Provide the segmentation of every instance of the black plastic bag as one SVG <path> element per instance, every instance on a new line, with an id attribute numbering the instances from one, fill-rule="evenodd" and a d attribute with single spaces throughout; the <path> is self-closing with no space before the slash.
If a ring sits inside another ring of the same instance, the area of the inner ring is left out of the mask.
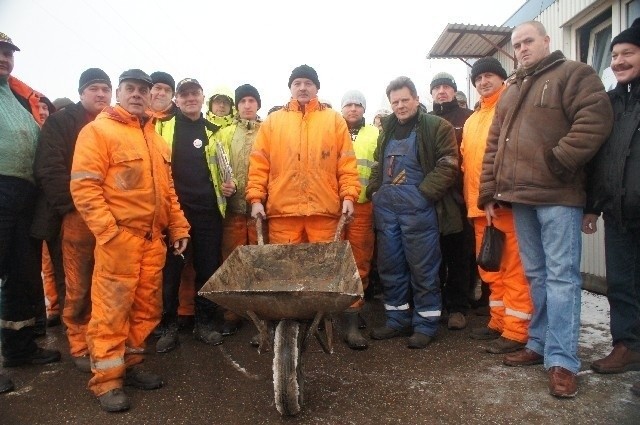
<path id="1" fill-rule="evenodd" d="M 488 272 L 495 272 L 500 270 L 501 262 L 505 239 L 505 233 L 496 228 L 492 225 L 485 227 L 480 250 L 476 261 L 479 267 Z"/>

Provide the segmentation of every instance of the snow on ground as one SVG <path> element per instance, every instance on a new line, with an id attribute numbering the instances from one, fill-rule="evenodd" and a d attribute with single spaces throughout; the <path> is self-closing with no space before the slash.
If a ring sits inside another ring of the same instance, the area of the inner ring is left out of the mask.
<path id="1" fill-rule="evenodd" d="M 582 294 L 581 325 L 581 330 L 579 344 L 582 349 L 593 349 L 602 350 L 605 355 L 610 351 L 611 338 L 610 331 L 610 326 L 609 305 L 606 296 L 597 294 L 584 290 L 583 289 Z"/>

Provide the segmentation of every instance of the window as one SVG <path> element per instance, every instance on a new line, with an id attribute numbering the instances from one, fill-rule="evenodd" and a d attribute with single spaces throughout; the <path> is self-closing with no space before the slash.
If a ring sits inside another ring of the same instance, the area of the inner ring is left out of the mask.
<path id="1" fill-rule="evenodd" d="M 633 22 L 636 18 L 640 17 L 640 0 L 633 0 L 631 1 L 630 1 L 626 4 L 627 28 L 630 27 Z"/>
<path id="2" fill-rule="evenodd" d="M 579 55 L 580 61 L 584 62 L 592 66 L 601 78 L 610 64 L 609 48 L 612 37 L 612 27 L 611 10 L 609 7 L 607 10 L 588 22 L 578 30 Z"/>

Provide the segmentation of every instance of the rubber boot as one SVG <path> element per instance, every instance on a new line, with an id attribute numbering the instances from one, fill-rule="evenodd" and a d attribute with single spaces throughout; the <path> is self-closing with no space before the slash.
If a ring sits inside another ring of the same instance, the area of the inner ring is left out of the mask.
<path id="1" fill-rule="evenodd" d="M 342 317 L 344 325 L 344 341 L 347 343 L 348 347 L 354 350 L 363 350 L 368 348 L 368 341 L 361 333 L 359 329 L 359 316 L 357 311 L 343 313 Z"/>

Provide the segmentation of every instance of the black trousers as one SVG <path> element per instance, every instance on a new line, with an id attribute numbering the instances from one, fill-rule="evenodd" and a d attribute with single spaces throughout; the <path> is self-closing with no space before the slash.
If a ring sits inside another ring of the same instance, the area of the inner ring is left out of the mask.
<path id="1" fill-rule="evenodd" d="M 440 271 L 440 278 L 442 286 L 443 302 L 443 306 L 447 308 L 449 314 L 457 312 L 466 314 L 469 308 L 469 291 L 473 275 L 472 266 L 473 252 L 474 246 L 470 243 L 469 234 L 469 230 L 465 227 L 462 232 L 455 233 L 440 237 L 440 244 L 442 255 L 442 261 Z"/>
<path id="2" fill-rule="evenodd" d="M 198 211 L 182 206 L 185 216 L 191 227 L 190 232 L 191 239 L 185 255 L 185 259 L 173 253 L 173 249 L 170 245 L 167 250 L 167 257 L 165 266 L 163 270 L 163 323 L 168 324 L 177 321 L 177 315 L 179 300 L 179 289 L 182 271 L 186 261 L 192 258 L 195 272 L 195 288 L 198 292 L 221 264 L 222 217 L 218 209 L 203 211 Z M 217 305 L 208 299 L 196 294 L 195 301 L 195 319 L 197 323 L 212 323 L 216 314 Z"/>
<path id="3" fill-rule="evenodd" d="M 27 180 L 14 177 L 0 175 L 0 338 L 2 345 L 2 355 L 7 359 L 14 359 L 28 356 L 38 349 L 34 341 L 33 328 L 35 320 L 36 289 L 42 290 L 41 267 L 41 253 L 42 241 L 31 237 L 30 230 L 35 206 L 36 194 L 36 187 Z"/>

